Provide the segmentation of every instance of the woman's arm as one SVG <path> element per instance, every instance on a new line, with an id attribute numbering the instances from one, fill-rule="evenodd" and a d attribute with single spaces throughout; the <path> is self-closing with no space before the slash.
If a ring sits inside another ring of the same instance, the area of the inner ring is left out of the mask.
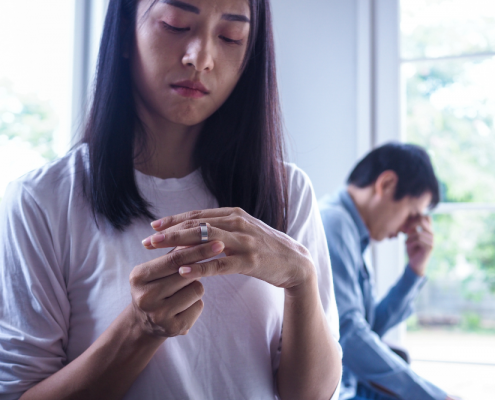
<path id="1" fill-rule="evenodd" d="M 292 289 L 285 289 L 285 298 L 281 358 L 277 378 L 277 382 L 280 396 L 282 400 L 299 399 L 329 400 L 337 388 L 341 375 L 341 359 L 339 347 L 330 332 L 321 303 L 318 288 L 316 273 L 310 275 L 307 281 Z"/>
<path id="2" fill-rule="evenodd" d="M 161 344 L 169 337 L 186 334 L 202 312 L 203 304 L 201 299 L 204 293 L 203 285 L 196 279 L 184 278 L 177 272 L 180 266 L 214 257 L 222 252 L 223 246 L 216 241 L 191 248 L 178 250 L 134 268 L 130 276 L 132 302 L 113 322 L 110 326 L 86 351 L 68 365 L 24 393 L 21 400 L 86 399 L 121 399 L 151 359 Z"/>
<path id="3" fill-rule="evenodd" d="M 318 289 L 317 273 L 309 251 L 302 245 L 287 235 L 272 228 L 238 208 L 222 208 L 209 210 L 196 211 L 164 218 L 152 224 L 158 233 L 142 241 L 146 248 L 150 249 L 177 246 L 193 246 L 200 243 L 201 233 L 199 223 L 208 224 L 208 239 L 224 242 L 226 257 L 196 264 L 186 265 L 178 271 L 184 276 L 197 278 L 225 274 L 242 274 L 254 277 L 281 288 L 285 288 L 285 307 L 283 324 L 281 362 L 277 379 L 282 399 L 330 399 L 338 384 L 341 374 L 341 359 L 338 345 L 332 336 L 323 308 Z"/>
<path id="4" fill-rule="evenodd" d="M 56 373 L 24 393 L 20 400 L 67 399 L 121 399 L 152 357 L 165 338 L 145 334 L 133 317 L 132 306 L 128 306 L 102 335 L 79 357 Z"/>

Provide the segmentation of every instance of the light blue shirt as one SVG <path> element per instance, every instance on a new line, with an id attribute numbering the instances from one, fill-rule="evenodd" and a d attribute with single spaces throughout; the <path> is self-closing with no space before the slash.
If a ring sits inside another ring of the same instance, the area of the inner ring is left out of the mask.
<path id="1" fill-rule="evenodd" d="M 417 275 L 407 266 L 403 275 L 380 302 L 376 302 L 372 270 L 367 267 L 363 258 L 363 254 L 370 242 L 369 232 L 347 190 L 343 189 L 336 196 L 324 198 L 320 203 L 320 210 L 324 226 L 331 259 L 335 291 L 340 323 L 340 342 L 343 349 L 343 377 L 340 395 L 340 400 L 351 399 L 355 396 L 358 382 L 375 389 L 377 385 L 394 394 L 401 399 L 422 400 L 446 400 L 446 393 L 413 372 L 409 365 L 381 341 L 381 337 L 391 328 L 409 317 L 413 311 L 412 302 L 425 280 Z"/>

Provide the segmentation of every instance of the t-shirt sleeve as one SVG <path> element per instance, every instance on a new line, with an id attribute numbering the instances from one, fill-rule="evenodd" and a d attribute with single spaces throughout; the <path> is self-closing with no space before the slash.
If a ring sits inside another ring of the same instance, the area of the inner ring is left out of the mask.
<path id="1" fill-rule="evenodd" d="M 290 185 L 289 202 L 288 235 L 303 245 L 309 250 L 316 268 L 318 279 L 318 287 L 321 300 L 332 335 L 338 343 L 339 337 L 339 320 L 334 291 L 331 265 L 324 229 L 312 185 L 308 177 L 304 172 L 291 164 L 288 171 Z"/>
<path id="2" fill-rule="evenodd" d="M 13 182 L 9 186 L 0 206 L 0 398 L 4 400 L 17 399 L 28 389 L 56 372 L 64 366 L 66 359 L 65 350 L 67 346 L 70 309 L 60 256 L 55 249 L 53 231 L 42 209 L 22 182 Z"/>

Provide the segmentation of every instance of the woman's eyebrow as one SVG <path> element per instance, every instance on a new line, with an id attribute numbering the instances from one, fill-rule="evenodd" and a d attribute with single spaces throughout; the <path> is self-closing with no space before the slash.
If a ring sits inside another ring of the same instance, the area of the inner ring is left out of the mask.
<path id="1" fill-rule="evenodd" d="M 185 11 L 191 12 L 200 15 L 200 9 L 192 5 L 182 1 L 178 0 L 161 0 L 161 2 L 172 6 L 176 7 Z M 238 14 L 223 14 L 222 17 L 223 20 L 237 22 L 244 22 L 248 23 L 250 22 L 249 18 L 244 15 Z"/>
<path id="2" fill-rule="evenodd" d="M 222 17 L 223 20 L 231 21 L 236 22 L 244 22 L 248 23 L 251 21 L 245 15 L 237 14 L 223 14 Z"/>
<path id="3" fill-rule="evenodd" d="M 185 11 L 191 12 L 196 14 L 200 14 L 200 9 L 190 4 L 183 2 L 179 0 L 161 0 L 161 2 L 181 9 Z"/>

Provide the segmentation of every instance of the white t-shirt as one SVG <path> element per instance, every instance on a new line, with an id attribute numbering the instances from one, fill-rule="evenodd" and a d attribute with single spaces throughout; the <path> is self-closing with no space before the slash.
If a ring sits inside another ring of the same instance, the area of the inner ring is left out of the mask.
<path id="1" fill-rule="evenodd" d="M 153 233 L 148 221 L 137 220 L 123 232 L 118 232 L 107 221 L 100 219 L 97 228 L 89 205 L 82 195 L 81 175 L 87 170 L 87 148 L 83 144 L 62 158 L 11 183 L 0 206 L 0 400 L 17 399 L 28 389 L 56 372 L 84 352 L 109 326 L 131 301 L 129 275 L 134 266 L 166 254 L 170 249 L 148 251 L 142 246 L 141 240 Z M 279 361 L 284 299 L 284 290 L 257 279 L 240 274 L 202 278 L 205 289 L 203 313 L 187 335 L 167 339 L 128 391 L 124 399 L 213 399 L 276 399 L 274 377 Z M 334 294 L 330 262 L 323 229 L 310 181 L 302 171 L 292 164 L 287 164 L 289 191 L 288 235 L 307 247 L 317 268 L 321 300 L 334 338 L 338 341 L 338 316 Z M 161 217 L 194 210 L 218 207 L 217 201 L 206 188 L 198 170 L 183 178 L 163 180 L 136 172 L 137 183 L 142 194 L 153 206 L 155 215 Z"/>

